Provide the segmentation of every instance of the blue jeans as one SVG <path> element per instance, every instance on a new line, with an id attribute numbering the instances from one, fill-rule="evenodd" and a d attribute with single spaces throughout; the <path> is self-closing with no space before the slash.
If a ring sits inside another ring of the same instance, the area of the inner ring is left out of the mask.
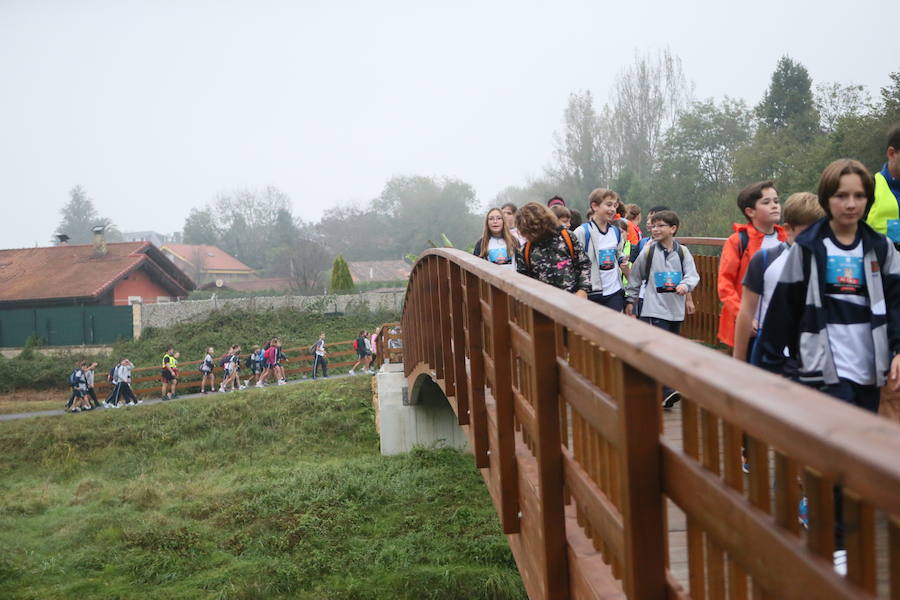
<path id="1" fill-rule="evenodd" d="M 605 296 L 600 292 L 590 292 L 588 295 L 588 299 L 596 303 L 600 304 L 618 312 L 623 312 L 625 308 L 625 293 L 623 289 L 619 289 L 618 291 Z"/>

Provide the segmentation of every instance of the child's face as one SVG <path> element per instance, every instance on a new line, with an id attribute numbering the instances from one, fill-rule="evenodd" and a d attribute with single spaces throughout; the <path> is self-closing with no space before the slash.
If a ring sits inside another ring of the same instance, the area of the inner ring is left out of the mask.
<path id="1" fill-rule="evenodd" d="M 604 199 L 598 204 L 592 204 L 592 208 L 595 216 L 599 216 L 606 221 L 610 221 L 614 219 L 616 214 L 617 202 L 614 198 L 609 197 Z"/>
<path id="2" fill-rule="evenodd" d="M 559 217 L 559 220 L 562 225 L 567 229 L 571 228 L 571 217 L 569 216 L 561 216 L 563 217 Z"/>
<path id="3" fill-rule="evenodd" d="M 492 211 L 487 217 L 487 222 L 488 228 L 491 234 L 499 236 L 502 231 L 504 223 L 504 215 L 499 211 Z"/>
<path id="4" fill-rule="evenodd" d="M 676 226 L 667 224 L 663 221 L 657 220 L 650 225 L 650 231 L 652 238 L 656 241 L 665 241 L 673 237 L 677 228 Z"/>
<path id="5" fill-rule="evenodd" d="M 855 225 L 863 216 L 867 202 L 865 190 L 860 176 L 856 174 L 847 174 L 840 178 L 839 186 L 835 193 L 828 200 L 829 211 L 831 215 L 831 221 L 844 225 Z"/>
<path id="6" fill-rule="evenodd" d="M 777 192 L 774 188 L 766 188 L 763 192 L 762 197 L 756 201 L 755 208 L 746 210 L 746 212 L 751 221 L 759 225 L 766 226 L 770 226 L 779 223 L 781 216 L 781 207 Z"/>
<path id="7" fill-rule="evenodd" d="M 512 229 L 515 228 L 515 212 L 511 208 L 507 207 L 500 210 L 508 228 Z"/>

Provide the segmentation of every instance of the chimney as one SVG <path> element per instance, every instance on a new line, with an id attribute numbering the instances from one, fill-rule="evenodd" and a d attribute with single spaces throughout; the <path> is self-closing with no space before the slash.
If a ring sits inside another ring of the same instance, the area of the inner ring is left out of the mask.
<path id="1" fill-rule="evenodd" d="M 68 235 L 64 234 L 59 234 L 56 236 L 58 241 L 57 245 L 67 245 L 69 240 L 70 239 Z"/>
<path id="2" fill-rule="evenodd" d="M 108 252 L 107 246 L 105 240 L 104 234 L 106 226 L 100 225 L 92 228 L 92 231 L 94 235 L 93 246 L 94 246 L 93 253 L 93 258 L 103 258 Z"/>

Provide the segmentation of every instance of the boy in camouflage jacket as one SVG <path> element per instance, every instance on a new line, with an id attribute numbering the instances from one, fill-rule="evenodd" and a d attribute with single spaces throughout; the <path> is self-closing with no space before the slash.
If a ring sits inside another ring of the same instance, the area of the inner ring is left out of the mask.
<path id="1" fill-rule="evenodd" d="M 516 266 L 517 272 L 586 298 L 591 288 L 590 273 L 590 263 L 586 256 L 580 243 L 575 236 L 568 235 L 568 242 L 563 236 L 563 229 L 548 208 L 536 203 L 530 203 L 521 208 L 517 216 L 517 225 L 519 230 L 526 238 L 528 243 L 516 252 Z"/>

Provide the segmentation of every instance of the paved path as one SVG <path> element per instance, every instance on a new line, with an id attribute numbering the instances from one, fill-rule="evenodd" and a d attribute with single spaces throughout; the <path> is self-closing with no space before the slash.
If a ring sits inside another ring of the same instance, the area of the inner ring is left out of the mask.
<path id="1" fill-rule="evenodd" d="M 38 417 L 57 416 L 69 414 L 64 409 L 5 414 L 0 414 L 0 421 L 9 421 L 27 418 Z M 202 397 L 215 397 L 221 394 L 224 396 L 246 392 L 257 388 L 252 386 L 244 390 L 239 390 L 232 392 L 204 394 L 196 393 L 180 395 L 173 401 L 179 401 L 187 399 Z M 159 398 L 154 399 L 144 400 L 141 404 L 130 407 L 126 406 L 121 409 L 106 409 L 101 407 L 93 410 L 101 411 L 112 410 L 122 410 L 144 406 L 150 406 L 164 402 Z M 321 377 L 317 379 L 312 378 L 288 380 L 286 385 L 292 385 L 316 381 L 324 379 Z M 332 380 L 352 377 L 345 373 L 330 376 L 326 379 Z M 261 389 L 267 389 L 273 387 L 283 387 L 271 384 Z M 364 375 L 360 373 L 357 375 Z"/>

